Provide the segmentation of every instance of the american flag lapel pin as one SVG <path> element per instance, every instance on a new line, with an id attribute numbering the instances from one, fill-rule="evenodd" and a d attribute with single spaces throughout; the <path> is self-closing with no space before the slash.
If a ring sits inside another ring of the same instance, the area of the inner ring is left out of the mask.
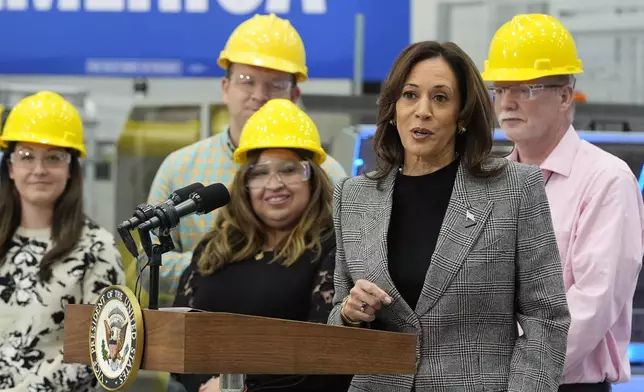
<path id="1" fill-rule="evenodd" d="M 467 210 L 466 213 L 466 227 L 470 227 L 475 225 L 476 223 L 474 214 L 471 211 Z"/>

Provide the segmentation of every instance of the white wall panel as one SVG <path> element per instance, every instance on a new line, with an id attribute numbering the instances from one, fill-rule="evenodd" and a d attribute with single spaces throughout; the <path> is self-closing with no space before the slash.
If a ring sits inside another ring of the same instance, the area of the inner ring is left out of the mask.
<path id="1" fill-rule="evenodd" d="M 446 18 L 440 19 L 447 22 L 446 30 L 447 36 L 438 38 L 442 41 L 451 41 L 457 43 L 472 59 L 478 67 L 482 70 L 488 51 L 486 45 L 481 45 L 480 34 L 473 34 L 473 31 L 486 31 L 489 24 L 488 17 L 488 7 L 481 1 L 477 2 L 448 5 L 442 7 Z"/>
<path id="2" fill-rule="evenodd" d="M 629 104 L 634 103 L 644 104 L 642 93 L 644 89 L 644 63 L 639 51 L 644 39 L 644 3 L 640 0 L 624 0 L 608 1 L 592 0 L 588 1 L 570 0 L 552 1 L 552 11 L 572 33 L 578 46 L 578 53 L 584 64 L 584 74 L 579 76 L 579 88 L 587 93 L 588 99 L 594 101 Z"/>
<path id="3" fill-rule="evenodd" d="M 575 37 L 579 55 L 584 64 L 585 74 L 578 77 L 578 88 L 585 93 L 590 101 L 600 102 L 644 104 L 644 0 L 553 0 L 549 1 L 485 0 L 478 2 L 470 0 L 412 0 L 413 18 L 412 37 L 414 41 L 433 39 L 454 41 L 465 49 L 481 69 L 495 30 L 518 13 L 549 13 L 558 17 Z M 482 4 L 479 15 L 472 16 L 478 4 Z"/>

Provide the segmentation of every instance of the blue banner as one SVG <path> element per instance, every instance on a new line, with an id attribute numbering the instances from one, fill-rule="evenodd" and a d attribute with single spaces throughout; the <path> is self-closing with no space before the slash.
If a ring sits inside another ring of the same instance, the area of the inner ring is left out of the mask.
<path id="1" fill-rule="evenodd" d="M 362 12 L 365 18 L 364 80 L 383 80 L 398 53 L 410 42 L 410 0 L 84 0 L 0 0 L 0 26 L 5 34 L 0 43 L 0 74 L 26 74 L 171 77 L 217 77 L 224 75 L 215 62 L 228 37 L 236 26 L 256 13 L 274 12 L 290 21 L 300 33 L 306 46 L 310 78 L 353 78 L 355 15 Z"/>

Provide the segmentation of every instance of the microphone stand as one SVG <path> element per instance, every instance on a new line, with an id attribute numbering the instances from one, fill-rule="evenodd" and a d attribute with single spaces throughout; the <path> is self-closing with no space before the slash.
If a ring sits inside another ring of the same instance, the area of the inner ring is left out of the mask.
<path id="1" fill-rule="evenodd" d="M 150 274 L 149 287 L 149 309 L 154 310 L 158 310 L 159 289 L 159 269 L 162 264 L 162 255 L 175 249 L 175 246 L 170 234 L 161 227 L 158 234 L 159 244 L 153 243 L 152 244 L 150 230 L 139 230 L 139 234 L 142 243 L 145 243 L 144 249 L 149 261 Z"/>
<path id="2" fill-rule="evenodd" d="M 175 246 L 171 237 L 167 230 L 160 228 L 157 237 L 160 240 L 158 244 L 152 243 L 150 230 L 139 230 L 139 235 L 144 249 L 149 261 L 150 274 L 149 287 L 149 309 L 154 310 L 158 310 L 159 285 L 159 269 L 162 264 L 162 255 L 175 249 Z M 247 391 L 245 384 L 246 379 L 245 374 L 221 374 L 219 379 L 220 389 L 223 392 L 243 392 Z"/>

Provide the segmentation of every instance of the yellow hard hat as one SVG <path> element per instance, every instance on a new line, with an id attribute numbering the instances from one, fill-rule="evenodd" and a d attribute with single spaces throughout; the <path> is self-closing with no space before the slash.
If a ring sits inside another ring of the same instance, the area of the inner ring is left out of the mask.
<path id="1" fill-rule="evenodd" d="M 77 110 L 59 94 L 49 91 L 42 91 L 33 95 L 25 97 L 14 106 L 7 119 L 2 134 L 2 138 L 5 143 L 12 142 L 26 142 L 43 144 L 77 150 L 82 158 L 86 156 L 83 132 L 83 122 Z"/>
<path id="2" fill-rule="evenodd" d="M 299 34 L 289 21 L 278 17 L 274 14 L 266 15 L 257 14 L 239 25 L 230 36 L 223 51 L 221 51 L 217 64 L 224 69 L 228 69 L 231 63 L 237 63 L 267 68 L 294 74 L 298 83 L 307 80 L 306 54 L 303 42 Z"/>
<path id="3" fill-rule="evenodd" d="M 314 154 L 314 162 L 320 165 L 326 160 L 326 154 L 322 147 L 317 127 L 310 117 L 288 99 L 271 99 L 248 119 L 242 130 L 238 147 L 233 154 L 234 160 L 239 163 L 245 163 L 248 151 L 260 149 L 281 148 L 297 149 L 309 151 Z"/>
<path id="4" fill-rule="evenodd" d="M 486 81 L 525 81 L 548 76 L 561 75 L 569 75 L 583 73 L 582 62 L 578 57 L 575 42 L 569 31 L 555 18 L 549 15 L 541 14 L 523 14 L 516 16 L 497 30 L 490 45 L 488 58 L 485 62 L 482 78 Z"/>

